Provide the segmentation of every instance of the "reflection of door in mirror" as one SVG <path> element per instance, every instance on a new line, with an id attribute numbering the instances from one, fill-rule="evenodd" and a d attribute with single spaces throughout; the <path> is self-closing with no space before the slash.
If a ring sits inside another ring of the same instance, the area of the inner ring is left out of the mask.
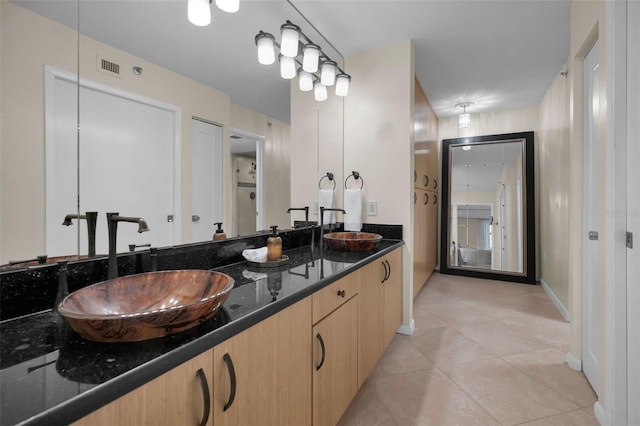
<path id="1" fill-rule="evenodd" d="M 532 232 L 533 196 L 532 175 L 532 150 L 533 136 L 531 132 L 526 133 L 468 138 L 450 139 L 443 141 L 443 178 L 447 180 L 443 195 L 446 199 L 442 216 L 448 218 L 443 223 L 443 254 L 444 272 L 466 271 L 465 275 L 475 275 L 475 272 L 493 274 L 499 277 L 502 273 L 518 277 L 525 276 L 526 280 L 536 279 L 534 272 L 528 279 L 530 271 L 535 271 L 533 263 L 533 236 Z"/>
<path id="2" fill-rule="evenodd" d="M 232 216 L 235 221 L 230 232 L 235 228 L 235 235 L 242 235 L 253 234 L 266 226 L 261 224 L 260 210 L 260 194 L 262 190 L 262 184 L 261 173 L 264 168 L 260 163 L 262 158 L 260 152 L 264 138 L 237 130 L 233 130 L 230 137 L 231 166 L 233 171 L 232 186 L 232 202 L 233 208 Z"/>
<path id="3" fill-rule="evenodd" d="M 135 226 L 119 226 L 117 251 L 127 251 L 128 244 L 163 246 L 172 245 L 179 240 L 179 225 L 168 217 L 176 215 L 176 206 L 180 197 L 179 173 L 180 165 L 174 149 L 177 145 L 176 130 L 179 120 L 179 108 L 85 79 L 80 84 L 80 100 L 84 106 L 80 121 L 79 144 L 79 164 L 76 159 L 76 138 L 65 137 L 53 123 L 63 123 L 62 117 L 76 110 L 75 96 L 66 96 L 66 92 L 75 93 L 75 75 L 47 67 L 45 98 L 46 111 L 47 187 L 46 192 L 47 218 L 47 255 L 66 255 L 75 253 L 76 241 L 68 238 L 69 231 L 60 225 L 60 219 L 72 211 L 61 211 L 59 200 L 77 184 L 75 173 L 67 173 L 77 169 L 82 181 L 80 188 L 80 211 L 117 212 L 124 216 L 144 217 L 152 232 L 140 234 Z M 108 249 L 106 220 L 103 215 L 97 224 L 96 249 L 97 253 L 106 253 Z M 81 253 L 86 251 L 86 241 L 81 238 Z"/>
<path id="4" fill-rule="evenodd" d="M 192 208 L 191 213 L 191 241 L 194 242 L 210 240 L 214 232 L 214 223 L 223 221 L 222 196 L 222 127 L 193 118 L 192 123 L 192 181 L 191 186 L 192 190 L 191 201 Z"/>

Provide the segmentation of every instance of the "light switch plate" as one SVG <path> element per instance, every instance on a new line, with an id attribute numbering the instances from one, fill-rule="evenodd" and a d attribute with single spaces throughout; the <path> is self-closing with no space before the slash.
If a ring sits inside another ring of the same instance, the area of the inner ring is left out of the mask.
<path id="1" fill-rule="evenodd" d="M 377 201 L 373 200 L 367 202 L 367 216 L 377 216 Z"/>

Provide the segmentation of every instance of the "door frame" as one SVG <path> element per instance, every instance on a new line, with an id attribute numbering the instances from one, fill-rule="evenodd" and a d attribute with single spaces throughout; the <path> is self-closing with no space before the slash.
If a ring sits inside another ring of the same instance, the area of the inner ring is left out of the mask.
<path id="1" fill-rule="evenodd" d="M 181 175 L 182 171 L 181 162 L 181 119 L 182 109 L 176 106 L 97 82 L 57 68 L 44 64 L 45 150 L 45 246 L 48 254 L 50 246 L 53 242 L 53 229 L 60 226 L 59 218 L 54 216 L 54 204 L 50 197 L 55 189 L 55 170 L 57 166 L 55 162 L 56 143 L 55 132 L 55 83 L 57 79 L 77 84 L 81 87 L 119 97 L 128 100 L 168 111 L 172 115 L 174 132 L 172 136 L 173 156 L 173 230 L 174 245 L 181 242 Z M 81 135 L 81 123 L 79 123 L 79 135 Z M 81 183 L 81 175 L 78 179 Z M 80 160 L 76 159 L 76 164 Z"/>
<path id="2" fill-rule="evenodd" d="M 639 334 L 640 308 L 628 304 L 627 289 L 630 280 L 627 274 L 627 247 L 623 237 L 627 229 L 627 149 L 629 128 L 633 126 L 637 135 L 640 131 L 638 121 L 632 117 L 628 107 L 628 84 L 627 80 L 628 60 L 633 50 L 628 48 L 628 4 L 627 0 L 606 3 L 607 77 L 607 141 L 606 204 L 612 208 L 606 216 L 607 233 L 612 236 L 606 243 L 605 315 L 604 319 L 605 335 L 605 352 L 604 367 L 606 380 L 605 391 L 607 396 L 600 420 L 602 425 L 625 424 L 639 419 L 629 419 L 629 414 L 633 408 L 629 406 L 628 383 L 629 371 L 627 365 L 631 349 L 628 345 L 628 336 Z M 638 60 L 638 53 L 634 51 L 636 60 Z"/>
<path id="3" fill-rule="evenodd" d="M 260 135 L 236 128 L 230 128 L 230 133 L 244 136 L 256 140 L 256 208 L 257 212 L 256 219 L 256 230 L 264 230 L 266 227 L 266 219 L 265 187 L 265 154 L 266 136 Z M 235 228 L 237 229 L 237 224 L 235 224 Z"/>

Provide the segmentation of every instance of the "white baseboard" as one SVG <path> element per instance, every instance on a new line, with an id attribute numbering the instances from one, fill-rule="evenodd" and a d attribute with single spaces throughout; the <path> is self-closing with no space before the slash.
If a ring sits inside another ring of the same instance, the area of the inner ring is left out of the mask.
<path id="1" fill-rule="evenodd" d="M 600 424 L 600 425 L 604 426 L 606 424 L 605 421 L 605 412 L 603 407 L 600 402 L 601 401 L 596 401 L 594 404 L 594 415 Z"/>
<path id="2" fill-rule="evenodd" d="M 558 310 L 561 314 L 565 321 L 570 322 L 570 317 L 569 312 L 567 309 L 557 297 L 553 292 L 546 282 L 542 278 L 539 280 L 543 288 Z"/>
<path id="3" fill-rule="evenodd" d="M 397 333 L 411 336 L 415 330 L 415 320 L 412 318 L 409 325 L 404 324 L 398 329 Z"/>
<path id="4" fill-rule="evenodd" d="M 568 352 L 565 359 L 569 367 L 573 370 L 578 371 L 582 371 L 582 363 L 581 359 L 576 358 L 571 352 Z"/>

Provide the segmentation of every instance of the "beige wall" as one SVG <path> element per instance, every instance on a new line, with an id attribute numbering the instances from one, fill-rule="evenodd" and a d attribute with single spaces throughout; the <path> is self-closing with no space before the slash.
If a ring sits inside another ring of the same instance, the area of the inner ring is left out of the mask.
<path id="1" fill-rule="evenodd" d="M 378 201 L 377 216 L 369 217 L 363 212 L 363 222 L 402 225 L 405 244 L 403 251 L 404 325 L 408 326 L 412 318 L 413 192 L 413 139 L 412 128 L 414 83 L 413 50 L 411 42 L 407 41 L 345 58 L 345 69 L 352 77 L 349 95 L 343 99 L 330 93 L 327 101 L 317 103 L 312 92 L 300 92 L 292 82 L 291 95 L 291 203 L 297 207 L 308 205 L 312 208 L 317 200 L 318 182 L 326 172 L 334 173 L 336 181 L 336 206 L 343 207 L 342 193 L 346 176 L 353 171 L 358 171 L 364 179 L 364 199 Z M 388 81 L 394 81 L 394 90 L 389 90 Z M 355 183 L 350 178 L 349 188 Z M 323 187 L 329 186 L 325 179 Z"/>
<path id="2" fill-rule="evenodd" d="M 469 128 L 465 129 L 459 129 L 458 115 L 439 119 L 439 140 L 454 138 L 508 133 L 530 131 L 537 129 L 538 121 L 538 107 L 529 107 L 502 111 L 475 113 L 470 113 L 471 119 L 471 124 Z"/>
<path id="3" fill-rule="evenodd" d="M 349 95 L 345 100 L 344 151 L 344 169 L 346 174 L 356 169 L 365 180 L 365 199 L 377 201 L 377 217 L 363 217 L 365 222 L 396 224 L 402 225 L 405 244 L 403 251 L 404 325 L 408 326 L 412 320 L 413 244 L 413 171 L 414 167 L 413 146 L 414 63 L 412 42 L 406 41 L 346 58 L 345 63 L 348 73 L 353 77 Z M 388 85 L 393 81 L 393 89 Z"/>
<path id="4" fill-rule="evenodd" d="M 540 105 L 538 138 L 539 162 L 537 168 L 539 172 L 539 189 L 540 197 L 538 205 L 540 222 L 539 231 L 540 238 L 539 242 L 540 264 L 541 268 L 540 277 L 566 309 L 569 305 L 569 227 L 570 223 L 569 208 L 570 171 L 569 108 L 569 79 L 559 74 L 554 80 Z M 565 71 L 569 65 L 565 64 L 561 69 Z"/>
<path id="5" fill-rule="evenodd" d="M 0 213 L 0 231 L 2 235 L 0 251 L 0 264 L 12 259 L 28 258 L 44 253 L 45 247 L 44 103 L 43 68 L 45 64 L 75 74 L 77 67 L 77 36 L 75 31 L 3 0 L 2 5 L 2 130 L 1 139 L 2 183 L 2 209 Z M 182 195 L 181 222 L 183 239 L 190 235 L 191 177 L 191 118 L 196 117 L 223 126 L 224 139 L 223 154 L 226 159 L 229 155 L 229 124 L 241 129 L 245 127 L 257 128 L 256 122 L 265 121 L 265 117 L 242 108 L 232 108 L 242 116 L 231 119 L 232 107 L 229 95 L 89 38 L 80 37 L 80 73 L 84 78 L 174 105 L 182 109 L 181 135 L 182 143 Z M 269 132 L 264 134 L 267 138 L 268 167 L 279 172 L 267 181 L 268 188 L 281 186 L 288 190 L 288 162 L 282 158 L 288 144 L 288 125 L 270 119 L 273 124 Z M 121 79 L 97 71 L 96 65 L 97 57 L 103 57 L 121 65 Z M 230 173 L 226 165 L 224 172 L 225 201 L 230 199 Z M 231 206 L 226 202 L 223 222 L 228 223 L 231 219 Z M 130 70 L 136 64 L 144 69 L 143 75 L 135 76 Z M 75 211 L 75 206 L 70 206 L 70 211 Z"/>

